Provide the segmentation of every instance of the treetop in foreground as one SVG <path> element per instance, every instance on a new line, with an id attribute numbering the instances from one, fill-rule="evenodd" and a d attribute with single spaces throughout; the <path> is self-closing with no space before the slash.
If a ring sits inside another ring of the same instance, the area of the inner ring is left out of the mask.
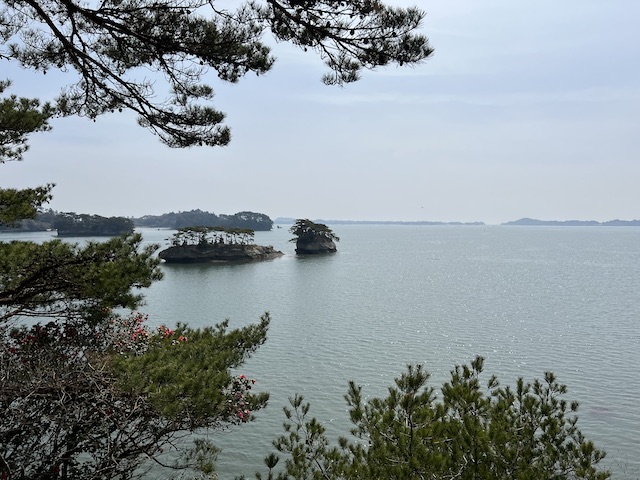
<path id="1" fill-rule="evenodd" d="M 184 478 L 187 471 L 194 475 L 211 473 L 217 450 L 202 434 L 253 420 L 253 413 L 266 405 L 269 395 L 254 391 L 254 381 L 244 375 L 232 374 L 266 339 L 269 317 L 266 313 L 257 324 L 231 330 L 227 322 L 197 330 L 180 323 L 174 330 L 163 325 L 152 330 L 146 323 L 146 316 L 135 312 L 127 317 L 112 314 L 103 322 L 93 324 L 81 323 L 73 325 L 55 322 L 8 329 L 0 322 L 0 373 L 0 479 L 84 479 L 88 480 L 150 478 L 149 468 L 163 469 L 162 478 Z M 170 451 L 176 461 L 166 462 Z M 174 472 L 174 477 L 165 477 L 165 471 Z"/>
<path id="2" fill-rule="evenodd" d="M 96 321 L 104 316 L 109 309 L 126 308 L 136 308 L 142 303 L 142 297 L 137 291 L 162 278 L 162 273 L 158 268 L 158 260 L 154 255 L 158 245 L 143 246 L 142 238 L 138 233 L 130 236 L 115 237 L 103 242 L 88 242 L 82 246 L 65 242 L 58 239 L 41 243 L 18 241 L 0 242 L 0 324 L 20 322 L 24 317 L 49 318 L 62 322 L 73 322 Z"/>
<path id="3" fill-rule="evenodd" d="M 409 365 L 384 397 L 364 400 L 362 388 L 351 381 L 345 397 L 353 424 L 352 439 L 340 438 L 337 446 L 331 446 L 321 422 L 314 418 L 308 419 L 310 406 L 299 394 L 290 400 L 291 408 L 285 408 L 285 434 L 273 442 L 276 449 L 285 456 L 284 465 L 279 465 L 278 454 L 270 454 L 265 460 L 269 475 L 256 477 L 282 480 L 323 479 L 385 479 L 538 480 L 607 479 L 611 474 L 598 466 L 605 454 L 588 441 L 577 427 L 577 402 L 569 402 L 563 398 L 567 391 L 566 386 L 559 383 L 553 373 L 546 372 L 543 380 L 526 383 L 521 377 L 514 388 L 501 386 L 494 376 L 483 385 L 480 378 L 483 368 L 483 358 L 477 357 L 470 365 L 456 366 L 437 397 L 433 388 L 426 386 L 430 375 L 419 365 Z"/>
<path id="4" fill-rule="evenodd" d="M 0 163 L 12 160 L 21 160 L 24 153 L 28 150 L 27 139 L 28 135 L 34 132 L 46 131 L 50 129 L 48 121 L 55 111 L 51 105 L 47 104 L 41 106 L 39 100 L 35 99 L 19 98 L 14 95 L 0 99 Z M 7 80 L 0 80 L 0 95 L 12 84 Z"/>
<path id="5" fill-rule="evenodd" d="M 53 70 L 72 71 L 77 74 L 77 82 L 65 88 L 52 107 L 45 105 L 40 129 L 44 129 L 53 107 L 59 115 L 77 115 L 94 118 L 105 113 L 129 109 L 137 114 L 139 124 L 149 129 L 167 145 L 177 147 L 226 145 L 230 139 L 230 129 L 223 123 L 225 115 L 211 106 L 214 90 L 204 79 L 212 70 L 222 82 L 236 82 L 250 72 L 260 75 L 270 70 L 275 60 L 262 38 L 269 30 L 277 41 L 287 41 L 303 49 L 315 51 L 330 69 L 323 79 L 326 84 L 341 85 L 358 80 L 361 71 L 393 63 L 400 65 L 415 64 L 429 57 L 432 51 L 427 38 L 416 33 L 425 14 L 417 8 L 395 8 L 376 0 L 321 1 L 273 0 L 239 2 L 237 7 L 228 9 L 208 0 L 110 0 L 82 2 L 75 0 L 36 0 L 0 1 L 0 58 L 17 62 L 20 66 L 44 73 Z M 163 97 L 157 80 L 149 77 L 149 71 L 160 73 L 164 78 L 168 93 Z"/>

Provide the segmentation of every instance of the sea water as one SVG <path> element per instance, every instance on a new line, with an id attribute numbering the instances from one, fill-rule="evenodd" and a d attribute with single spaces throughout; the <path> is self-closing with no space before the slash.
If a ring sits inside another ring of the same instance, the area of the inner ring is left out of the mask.
<path id="1" fill-rule="evenodd" d="M 311 413 L 325 423 L 332 438 L 348 433 L 348 416 L 344 396 L 349 379 L 363 385 L 366 396 L 381 396 L 409 363 L 423 363 L 432 374 L 431 386 L 441 386 L 455 365 L 470 362 L 477 354 L 485 357 L 486 378 L 495 373 L 503 384 L 513 384 L 520 375 L 530 381 L 550 370 L 570 388 L 567 398 L 581 401 L 579 427 L 598 447 L 607 450 L 609 467 L 640 476 L 640 306 L 640 227 L 554 227 L 335 225 L 334 232 L 341 237 L 336 255 L 297 257 L 287 227 L 256 233 L 256 242 L 282 250 L 286 256 L 271 261 L 236 265 L 162 265 L 166 279 L 150 288 L 146 310 L 154 323 L 188 322 L 192 326 L 205 326 L 229 318 L 232 328 L 255 322 L 265 310 L 273 316 L 267 343 L 239 370 L 257 380 L 257 387 L 272 394 L 268 408 L 256 414 L 256 421 L 225 432 L 211 432 L 211 437 L 223 450 L 217 467 L 223 479 L 262 468 L 262 457 L 273 449 L 270 442 L 282 432 L 283 412 L 289 397 L 300 392 L 312 405 Z M 148 241 L 163 240 L 169 232 L 145 230 Z"/>
<path id="2" fill-rule="evenodd" d="M 422 363 L 432 374 L 430 385 L 437 388 L 448 378 L 451 368 L 483 355 L 487 380 L 493 373 L 505 384 L 514 384 L 518 376 L 530 381 L 550 370 L 570 388 L 566 398 L 580 401 L 578 426 L 598 447 L 608 452 L 607 464 L 619 478 L 638 478 L 640 473 L 640 227 L 419 226 L 379 225 L 334 225 L 333 230 L 341 238 L 336 255 L 297 257 L 286 226 L 267 232 L 256 232 L 256 244 L 272 245 L 286 254 L 272 261 L 230 265 L 161 265 L 166 279 L 153 285 L 146 293 L 147 303 L 141 310 L 149 314 L 151 323 L 172 325 L 179 321 L 198 328 L 228 319 L 233 329 L 256 321 L 267 310 L 272 318 L 267 343 L 238 371 L 257 380 L 256 387 L 271 394 L 268 408 L 256 413 L 256 421 L 225 431 L 211 431 L 210 437 L 222 450 L 217 467 L 222 479 L 263 470 L 262 457 L 273 450 L 271 441 L 282 433 L 283 409 L 292 395 L 300 393 L 312 404 L 311 413 L 325 424 L 331 439 L 349 432 L 347 408 L 343 398 L 349 379 L 363 386 L 364 396 L 382 396 L 408 363 Z M 171 230 L 142 229 L 146 241 L 167 245 Z"/>

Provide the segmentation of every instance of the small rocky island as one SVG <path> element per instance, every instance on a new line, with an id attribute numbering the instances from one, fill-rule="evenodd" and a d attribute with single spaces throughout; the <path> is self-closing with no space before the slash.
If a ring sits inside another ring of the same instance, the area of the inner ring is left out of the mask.
<path id="1" fill-rule="evenodd" d="M 158 257 L 170 263 L 236 262 L 267 260 L 283 256 L 282 252 L 276 250 L 271 246 L 262 246 L 254 244 L 254 231 L 250 229 L 244 229 L 220 227 L 185 227 L 178 230 L 171 240 L 172 246 L 160 252 Z"/>
<path id="2" fill-rule="evenodd" d="M 337 251 L 335 242 L 339 241 L 339 237 L 335 235 L 333 231 L 325 224 L 315 223 L 307 219 L 298 219 L 290 229 L 289 232 L 296 236 L 290 242 L 296 242 L 296 254 L 310 254 L 333 253 Z"/>

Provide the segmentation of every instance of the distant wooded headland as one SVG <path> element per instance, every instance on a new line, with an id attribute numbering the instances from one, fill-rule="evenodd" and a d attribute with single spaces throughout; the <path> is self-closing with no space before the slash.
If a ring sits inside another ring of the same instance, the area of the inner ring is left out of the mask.
<path id="1" fill-rule="evenodd" d="M 37 213 L 34 219 L 24 219 L 14 225 L 0 226 L 0 232 L 23 232 L 56 231 L 59 236 L 117 236 L 123 234 L 131 234 L 134 230 L 134 224 L 131 219 L 123 217 L 105 217 L 97 215 L 79 214 L 72 212 L 58 212 L 49 210 Z"/>
<path id="2" fill-rule="evenodd" d="M 11 232 L 19 231 L 26 232 L 57 230 L 59 236 L 116 236 L 121 234 L 132 233 L 135 227 L 150 227 L 157 228 L 178 229 L 190 226 L 235 228 L 240 229 L 250 229 L 256 231 L 270 231 L 274 223 L 266 214 L 245 211 L 230 215 L 223 214 L 218 215 L 200 210 L 193 210 L 185 212 L 173 212 L 160 215 L 149 215 L 138 218 L 114 217 L 104 217 L 97 215 L 79 214 L 72 212 L 57 212 L 53 210 L 49 210 L 38 213 L 34 219 L 26 219 L 13 226 L 0 226 L 0 231 Z"/>
<path id="3" fill-rule="evenodd" d="M 250 229 L 256 231 L 268 231 L 272 229 L 274 222 L 265 214 L 248 211 L 244 211 L 230 215 L 222 214 L 218 215 L 197 209 L 195 210 L 175 213 L 173 212 L 160 215 L 148 215 L 138 218 L 134 218 L 133 221 L 136 227 L 147 227 L 176 229 L 193 226 L 210 227 L 219 227 L 243 229 Z"/>

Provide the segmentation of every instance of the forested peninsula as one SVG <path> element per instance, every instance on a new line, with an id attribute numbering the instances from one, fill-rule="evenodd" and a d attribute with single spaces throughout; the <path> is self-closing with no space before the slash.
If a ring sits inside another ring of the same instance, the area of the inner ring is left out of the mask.
<path id="1" fill-rule="evenodd" d="M 173 212 L 160 215 L 148 215 L 138 218 L 133 219 L 135 227 L 148 227 L 178 229 L 195 225 L 203 227 L 219 227 L 243 229 L 250 229 L 256 231 L 268 231 L 272 229 L 273 225 L 271 218 L 264 214 L 248 211 L 243 211 L 231 215 L 223 214 L 217 215 L 215 214 L 197 209 L 188 211 L 175 213 Z"/>
<path id="2" fill-rule="evenodd" d="M 173 212 L 160 215 L 148 215 L 138 218 L 114 217 L 103 217 L 98 215 L 80 214 L 72 212 L 58 212 L 50 209 L 45 211 L 38 212 L 33 219 L 23 219 L 11 225 L 0 225 L 0 232 L 31 232 L 57 230 L 59 236 L 113 236 L 125 233 L 132 233 L 135 227 L 145 227 L 178 229 L 195 225 L 206 227 L 219 227 L 241 229 L 250 229 L 256 231 L 268 231 L 272 229 L 273 221 L 265 214 L 247 211 L 239 212 L 231 215 L 223 214 L 218 215 L 197 209 L 183 212 Z"/>
<path id="3" fill-rule="evenodd" d="M 53 229 L 57 231 L 58 236 L 111 236 L 128 235 L 134 233 L 134 224 L 130 219 L 123 217 L 104 217 L 97 215 L 80 214 L 70 213 L 57 214 L 52 225 Z"/>
<path id="4" fill-rule="evenodd" d="M 99 215 L 79 214 L 72 212 L 57 212 L 53 210 L 48 210 L 37 213 L 34 218 L 21 220 L 12 224 L 0 226 L 0 232 L 26 232 L 49 231 L 57 231 L 58 236 L 115 236 L 134 233 L 134 224 L 132 220 L 124 217 L 104 217 Z"/>

